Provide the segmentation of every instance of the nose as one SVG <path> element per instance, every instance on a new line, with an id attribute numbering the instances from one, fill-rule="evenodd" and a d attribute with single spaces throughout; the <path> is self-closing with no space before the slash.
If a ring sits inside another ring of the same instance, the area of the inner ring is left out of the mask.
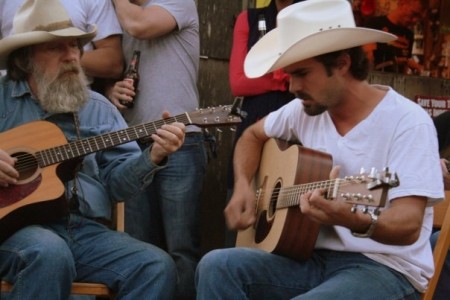
<path id="1" fill-rule="evenodd" d="M 293 94 L 297 93 L 297 92 L 301 91 L 301 86 L 302 88 L 301 81 L 297 78 L 296 78 L 293 76 L 291 76 L 289 82 L 289 92 Z"/>
<path id="2" fill-rule="evenodd" d="M 61 48 L 63 60 L 68 61 L 74 61 L 80 58 L 80 51 L 78 47 L 75 47 L 71 44 L 66 44 L 61 47 Z"/>

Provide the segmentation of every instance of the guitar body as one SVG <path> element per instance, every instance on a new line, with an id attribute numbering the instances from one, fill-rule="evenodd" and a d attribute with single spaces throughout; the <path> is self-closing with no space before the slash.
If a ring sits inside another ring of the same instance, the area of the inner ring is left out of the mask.
<path id="1" fill-rule="evenodd" d="M 304 260 L 310 257 L 317 239 L 320 225 L 306 217 L 301 212 L 298 205 L 285 208 L 276 208 L 279 192 L 279 188 L 329 179 L 329 175 L 332 167 L 332 159 L 329 154 L 317 151 L 297 145 L 291 145 L 270 138 L 264 146 L 260 165 L 255 181 L 255 186 L 257 190 L 257 205 L 256 209 L 257 221 L 254 226 L 238 232 L 236 246 L 258 248 L 273 253 L 289 257 L 298 260 Z"/>
<path id="2" fill-rule="evenodd" d="M 64 186 L 57 175 L 57 171 L 58 165 L 51 165 L 41 169 L 33 160 L 34 154 L 38 151 L 49 147 L 49 145 L 56 146 L 63 145 L 67 143 L 65 136 L 57 126 L 52 123 L 44 121 L 35 121 L 20 126 L 0 134 L 0 149 L 4 150 L 13 157 L 28 155 L 24 158 L 28 161 L 22 162 L 19 161 L 16 165 L 23 165 L 18 170 L 20 174 L 19 180 L 17 184 L 6 187 L 0 187 L 0 243 L 18 229 L 26 225 L 50 221 L 60 216 L 65 212 L 66 206 L 65 200 L 63 196 L 64 190 Z M 38 205 L 41 209 L 35 209 Z"/>

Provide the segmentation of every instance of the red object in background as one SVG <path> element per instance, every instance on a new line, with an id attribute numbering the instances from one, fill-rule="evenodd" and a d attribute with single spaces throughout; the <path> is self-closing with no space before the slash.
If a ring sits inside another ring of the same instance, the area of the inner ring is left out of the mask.
<path id="1" fill-rule="evenodd" d="M 376 0 L 362 0 L 361 3 L 360 9 L 361 13 L 365 16 L 370 16 L 374 15 L 376 7 Z"/>

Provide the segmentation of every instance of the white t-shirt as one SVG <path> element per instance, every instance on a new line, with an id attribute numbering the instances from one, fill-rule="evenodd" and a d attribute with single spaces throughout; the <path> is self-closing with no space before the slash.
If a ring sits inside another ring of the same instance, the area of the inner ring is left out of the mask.
<path id="1" fill-rule="evenodd" d="M 439 161 L 438 145 L 435 128 L 431 118 L 420 106 L 386 86 L 376 86 L 388 91 L 385 97 L 365 120 L 361 122 L 344 136 L 339 135 L 327 111 L 319 116 L 309 116 L 304 112 L 302 102 L 297 99 L 268 115 L 264 125 L 265 132 L 268 136 L 301 143 L 306 147 L 326 152 L 332 155 L 334 165 L 341 165 L 340 177 L 359 174 L 361 167 L 368 171 L 373 167 L 380 171 L 387 166 L 392 173 L 398 173 L 400 185 L 389 190 L 386 207 L 390 206 L 390 201 L 396 198 L 411 195 L 425 196 L 429 198 L 419 239 L 414 244 L 406 246 L 398 246 L 382 244 L 370 239 L 353 237 L 349 229 L 339 226 L 322 226 L 315 248 L 355 252 L 360 252 L 374 260 L 390 267 L 405 275 L 416 289 L 424 291 L 434 271 L 433 259 L 429 239 L 432 228 L 433 217 L 432 206 L 443 198 L 443 186 L 442 173 Z"/>

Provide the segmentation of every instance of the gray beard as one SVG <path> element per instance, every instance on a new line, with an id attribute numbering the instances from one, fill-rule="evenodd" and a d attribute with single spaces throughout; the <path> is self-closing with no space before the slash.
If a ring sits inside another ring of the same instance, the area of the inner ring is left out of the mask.
<path id="1" fill-rule="evenodd" d="M 65 66 L 60 69 L 60 73 L 56 76 L 51 76 L 45 72 L 45 68 L 36 65 L 33 69 L 33 73 L 37 86 L 37 96 L 43 109 L 48 112 L 53 113 L 61 113 L 76 112 L 88 102 L 88 82 L 84 73 L 80 67 L 72 66 Z M 73 70 L 77 73 L 64 74 L 67 70 Z"/>

